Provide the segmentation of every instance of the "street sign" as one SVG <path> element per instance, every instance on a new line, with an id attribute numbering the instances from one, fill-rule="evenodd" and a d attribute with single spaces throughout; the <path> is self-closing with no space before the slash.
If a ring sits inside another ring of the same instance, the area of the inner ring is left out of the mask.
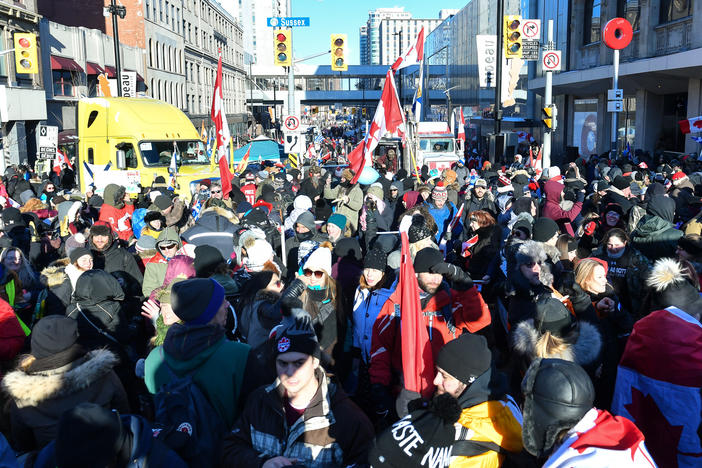
<path id="1" fill-rule="evenodd" d="M 521 26 L 523 40 L 539 40 L 541 35 L 541 19 L 524 19 Z"/>
<path id="2" fill-rule="evenodd" d="M 622 100 L 623 98 L 623 89 L 609 89 L 608 92 L 608 100 Z"/>
<path id="3" fill-rule="evenodd" d="M 529 61 L 539 61 L 539 52 L 540 40 L 522 40 L 522 59 Z"/>
<path id="4" fill-rule="evenodd" d="M 272 27 L 279 28 L 302 27 L 306 27 L 310 26 L 310 17 L 267 17 L 267 26 Z"/>
<path id="5" fill-rule="evenodd" d="M 291 132 L 295 131 L 299 128 L 300 124 L 300 120 L 299 117 L 292 115 L 288 116 L 283 117 L 283 123 L 286 130 Z"/>
<path id="6" fill-rule="evenodd" d="M 38 133 L 37 144 L 40 154 L 45 155 L 50 157 L 54 157 L 56 153 L 58 144 L 58 127 L 54 126 L 40 125 Z"/>
<path id="7" fill-rule="evenodd" d="M 557 50 L 552 51 L 548 51 L 543 54 L 542 65 L 545 70 L 550 71 L 561 71 L 561 51 Z"/>
<path id="8" fill-rule="evenodd" d="M 284 152 L 288 154 L 293 153 L 301 153 L 304 149 L 304 139 L 301 133 L 297 132 L 285 132 L 284 137 Z"/>
<path id="9" fill-rule="evenodd" d="M 608 101 L 607 110 L 609 112 L 622 112 L 623 110 L 623 101 L 621 100 L 611 100 L 613 101 Z"/>

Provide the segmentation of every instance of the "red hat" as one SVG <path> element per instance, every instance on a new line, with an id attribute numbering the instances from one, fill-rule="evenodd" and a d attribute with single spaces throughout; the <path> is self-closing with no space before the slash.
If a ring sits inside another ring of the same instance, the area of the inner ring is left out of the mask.
<path id="1" fill-rule="evenodd" d="M 642 163 L 639 163 L 638 167 L 644 169 L 648 169 L 648 165 L 644 162 L 640 162 Z"/>
<path id="2" fill-rule="evenodd" d="M 604 269 L 605 271 L 605 275 L 607 275 L 608 271 L 608 263 L 604 260 L 599 258 L 593 257 L 588 257 L 589 260 L 593 260 L 600 264 Z"/>
<path id="3" fill-rule="evenodd" d="M 681 171 L 679 171 L 674 174 L 673 174 L 671 178 L 673 182 L 676 182 L 681 180 L 687 177 L 685 173 Z"/>

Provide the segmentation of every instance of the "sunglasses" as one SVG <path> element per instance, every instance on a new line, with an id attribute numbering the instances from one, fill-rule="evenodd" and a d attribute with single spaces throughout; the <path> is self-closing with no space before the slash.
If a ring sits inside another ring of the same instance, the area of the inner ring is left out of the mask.
<path id="1" fill-rule="evenodd" d="M 160 249 L 165 250 L 173 249 L 177 247 L 177 244 L 173 243 L 175 244 L 161 245 L 159 247 Z"/>
<path id="2" fill-rule="evenodd" d="M 316 278 L 320 279 L 323 277 L 324 273 L 323 271 L 313 271 L 309 269 L 304 269 L 304 275 L 307 277 L 311 277 L 313 273 L 314 274 Z"/>
<path id="3" fill-rule="evenodd" d="M 217 194 L 222 193 L 221 190 L 211 190 L 210 192 L 213 194 Z"/>

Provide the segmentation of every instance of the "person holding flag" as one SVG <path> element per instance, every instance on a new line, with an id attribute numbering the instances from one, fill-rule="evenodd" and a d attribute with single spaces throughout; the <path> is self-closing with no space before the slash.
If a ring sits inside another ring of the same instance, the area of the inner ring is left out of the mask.
<path id="1" fill-rule="evenodd" d="M 407 413 L 406 403 L 413 394 L 428 397 L 433 393 L 433 358 L 445 344 L 465 333 L 477 333 L 491 335 L 491 314 L 469 275 L 454 265 L 446 263 L 439 250 L 428 246 L 417 253 L 413 262 L 409 262 L 409 255 L 405 253 L 397 289 L 384 304 L 374 324 L 371 345 L 369 373 L 371 386 L 371 394 L 377 416 L 391 419 L 395 409 L 395 399 L 402 389 L 402 396 L 398 399 L 397 412 L 402 417 Z M 409 252 L 408 241 L 405 249 L 403 239 L 403 252 Z M 413 353 L 422 353 L 418 357 Z"/>

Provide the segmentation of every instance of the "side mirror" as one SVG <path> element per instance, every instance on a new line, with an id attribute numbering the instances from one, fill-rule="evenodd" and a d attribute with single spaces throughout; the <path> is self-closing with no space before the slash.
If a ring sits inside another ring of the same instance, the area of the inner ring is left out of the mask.
<path id="1" fill-rule="evenodd" d="M 116 153 L 116 164 L 118 169 L 121 170 L 126 170 L 127 167 L 126 162 L 126 155 L 125 151 L 121 150 L 117 150 Z"/>

